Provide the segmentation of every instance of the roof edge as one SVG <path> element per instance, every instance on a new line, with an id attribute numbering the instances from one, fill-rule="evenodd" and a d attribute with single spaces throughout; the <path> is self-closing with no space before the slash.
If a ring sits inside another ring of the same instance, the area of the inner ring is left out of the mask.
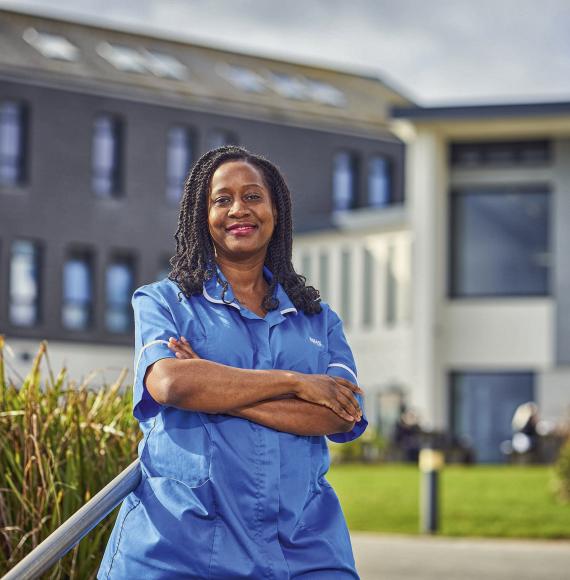
<path id="1" fill-rule="evenodd" d="M 570 113 L 570 101 L 565 101 L 483 104 L 438 106 L 430 107 L 393 107 L 390 112 L 391 117 L 397 119 L 420 120 L 458 120 L 503 117 L 521 117 L 544 116 Z"/>

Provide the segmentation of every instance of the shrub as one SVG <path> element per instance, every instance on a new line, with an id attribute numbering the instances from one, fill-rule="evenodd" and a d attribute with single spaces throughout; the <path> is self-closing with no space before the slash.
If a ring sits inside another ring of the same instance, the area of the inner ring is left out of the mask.
<path id="1" fill-rule="evenodd" d="M 132 419 L 130 389 L 124 394 L 120 389 L 128 371 L 124 368 L 115 383 L 92 390 L 88 384 L 89 376 L 80 386 L 69 380 L 64 367 L 55 378 L 51 371 L 46 342 L 42 342 L 27 376 L 19 386 L 6 381 L 4 371 L 4 340 L 0 335 L 0 491 L 0 575 L 12 567 L 136 458 L 136 448 L 139 431 L 137 423 Z M 50 571 L 49 578 L 94 578 L 114 519 L 108 518 L 88 534 L 88 540 L 82 542 Z M 40 365 L 44 360 L 48 368 L 48 377 L 42 389 Z"/>
<path id="2" fill-rule="evenodd" d="M 379 461 L 383 459 L 386 448 L 386 441 L 378 431 L 373 426 L 369 425 L 364 433 L 355 440 L 347 443 L 339 443 L 329 442 L 329 449 L 332 463 L 339 463 L 361 461 L 368 462 Z"/>

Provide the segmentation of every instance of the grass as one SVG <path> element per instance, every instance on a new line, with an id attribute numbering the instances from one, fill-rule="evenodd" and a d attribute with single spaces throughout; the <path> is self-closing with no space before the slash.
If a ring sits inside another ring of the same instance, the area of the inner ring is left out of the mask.
<path id="1" fill-rule="evenodd" d="M 570 504 L 559 503 L 551 492 L 555 469 L 549 466 L 452 466 L 445 467 L 440 476 L 440 534 L 452 536 L 540 538 L 570 538 Z M 419 501 L 420 475 L 417 467 L 410 465 L 345 465 L 334 465 L 327 477 L 339 496 L 349 527 L 354 530 L 390 533 L 419 534 Z"/>

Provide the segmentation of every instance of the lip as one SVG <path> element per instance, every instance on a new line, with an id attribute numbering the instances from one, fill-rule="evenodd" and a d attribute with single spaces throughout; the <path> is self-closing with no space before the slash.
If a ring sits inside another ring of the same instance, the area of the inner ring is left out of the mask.
<path id="1" fill-rule="evenodd" d="M 226 229 L 227 232 L 230 232 L 243 234 L 248 233 L 257 229 L 257 225 L 247 222 L 237 223 L 233 224 Z"/>

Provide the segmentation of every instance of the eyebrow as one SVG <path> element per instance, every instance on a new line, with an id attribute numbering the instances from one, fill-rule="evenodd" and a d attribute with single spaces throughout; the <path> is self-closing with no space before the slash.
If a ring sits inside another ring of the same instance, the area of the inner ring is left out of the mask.
<path id="1" fill-rule="evenodd" d="M 231 191 L 231 189 L 226 187 L 222 187 L 212 191 L 211 195 L 218 194 L 218 193 L 227 192 Z M 263 187 L 261 184 L 257 183 L 249 183 L 242 186 L 245 188 L 254 186 L 259 188 L 262 189 Z"/>

